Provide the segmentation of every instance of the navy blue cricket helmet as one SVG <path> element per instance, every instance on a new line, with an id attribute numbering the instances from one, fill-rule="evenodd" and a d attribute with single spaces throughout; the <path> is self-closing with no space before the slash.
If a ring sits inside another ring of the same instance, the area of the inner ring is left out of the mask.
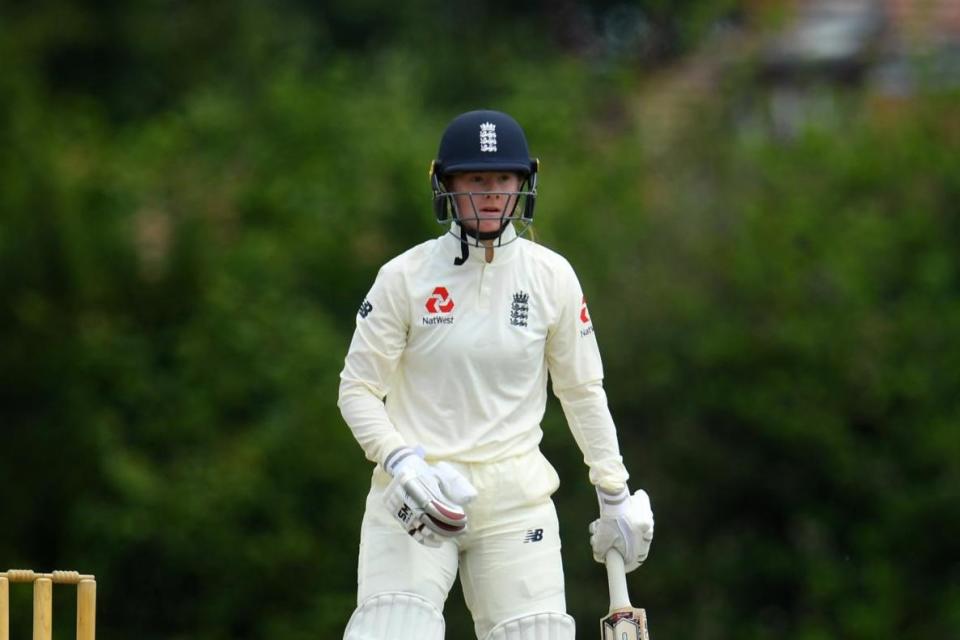
<path id="1" fill-rule="evenodd" d="M 436 158 L 431 165 L 430 175 L 433 194 L 434 213 L 439 224 L 448 224 L 452 216 L 457 223 L 470 212 L 458 212 L 454 196 L 459 194 L 448 190 L 444 180 L 451 174 L 478 171 L 504 171 L 515 172 L 521 176 L 520 191 L 510 193 L 516 197 L 513 209 L 505 214 L 500 231 L 485 235 L 479 239 L 497 238 L 511 221 L 516 221 L 523 226 L 516 231 L 519 237 L 533 221 L 539 161 L 530 156 L 525 134 L 518 122 L 506 113 L 492 110 L 476 110 L 461 114 L 452 120 L 443 133 Z"/>

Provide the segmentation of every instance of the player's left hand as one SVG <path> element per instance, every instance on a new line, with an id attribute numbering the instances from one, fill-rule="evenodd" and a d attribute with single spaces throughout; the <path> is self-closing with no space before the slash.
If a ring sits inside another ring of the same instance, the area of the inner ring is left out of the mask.
<path id="1" fill-rule="evenodd" d="M 624 558 L 625 571 L 629 572 L 641 565 L 647 558 L 654 534 L 654 519 L 649 497 L 642 489 L 631 495 L 625 486 L 619 493 L 608 493 L 597 486 L 597 493 L 600 505 L 600 518 L 589 524 L 590 540 L 594 558 L 597 562 L 604 563 L 607 552 L 611 549 L 616 549 Z"/>

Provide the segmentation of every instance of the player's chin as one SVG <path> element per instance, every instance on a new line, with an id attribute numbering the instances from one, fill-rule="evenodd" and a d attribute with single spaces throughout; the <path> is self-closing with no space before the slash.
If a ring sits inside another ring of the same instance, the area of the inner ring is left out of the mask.
<path id="1" fill-rule="evenodd" d="M 498 218 L 481 219 L 478 226 L 480 233 L 494 233 L 499 231 L 502 225 L 502 220 L 498 216 Z"/>
<path id="2" fill-rule="evenodd" d="M 469 218 L 465 219 L 461 219 L 461 225 L 472 233 L 494 233 L 499 232 L 503 223 L 500 218 Z"/>

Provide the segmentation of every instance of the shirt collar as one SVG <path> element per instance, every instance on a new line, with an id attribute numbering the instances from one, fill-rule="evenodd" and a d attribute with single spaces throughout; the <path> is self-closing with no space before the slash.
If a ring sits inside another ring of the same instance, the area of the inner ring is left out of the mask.
<path id="1" fill-rule="evenodd" d="M 515 253 L 518 242 L 517 234 L 513 223 L 509 223 L 502 233 L 500 239 L 505 244 L 497 246 L 498 239 L 494 241 L 494 260 L 491 264 L 501 263 L 512 258 Z M 444 249 L 444 253 L 450 256 L 450 260 L 461 257 L 462 253 L 460 238 L 461 230 L 457 222 L 452 222 L 449 231 L 440 240 Z M 475 241 L 472 237 L 467 236 L 469 247 L 469 254 L 467 262 L 474 263 L 485 263 L 485 246 L 472 246 Z"/>

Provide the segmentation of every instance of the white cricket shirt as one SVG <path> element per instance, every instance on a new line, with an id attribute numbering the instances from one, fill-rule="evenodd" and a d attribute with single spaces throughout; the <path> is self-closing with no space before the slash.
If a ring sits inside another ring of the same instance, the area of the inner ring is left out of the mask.
<path id="1" fill-rule="evenodd" d="M 341 376 L 339 405 L 344 418 L 369 459 L 380 464 L 396 447 L 422 445 L 429 461 L 442 459 L 468 463 L 493 462 L 532 451 L 542 439 L 540 424 L 546 407 L 548 371 L 572 432 L 584 455 L 592 483 L 609 487 L 624 486 L 627 477 L 602 385 L 603 372 L 598 346 L 580 284 L 570 264 L 559 254 L 522 238 L 496 249 L 492 263 L 485 262 L 483 248 L 471 247 L 466 263 L 454 265 L 462 250 L 459 239 L 449 233 L 416 246 L 385 264 L 360 308 L 355 331 Z M 504 232 L 504 241 L 516 236 L 511 225 Z"/>

